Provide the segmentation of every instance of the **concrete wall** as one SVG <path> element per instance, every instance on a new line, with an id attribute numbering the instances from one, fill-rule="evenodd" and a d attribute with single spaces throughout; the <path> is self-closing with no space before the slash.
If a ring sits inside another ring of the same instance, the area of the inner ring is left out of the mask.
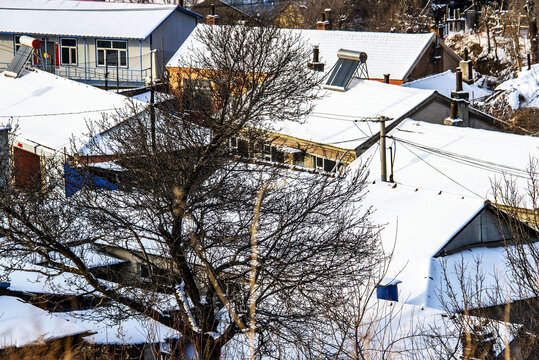
<path id="1" fill-rule="evenodd" d="M 189 15 L 179 11 L 175 11 L 153 32 L 150 38 L 151 47 L 158 50 L 157 55 L 157 66 L 160 74 L 163 67 L 176 52 L 197 25 L 197 19 Z"/>
<path id="2" fill-rule="evenodd" d="M 443 124 L 445 118 L 449 117 L 450 111 L 450 104 L 439 99 L 435 98 L 425 106 L 419 109 L 414 113 L 410 117 L 415 120 L 438 124 Z"/>

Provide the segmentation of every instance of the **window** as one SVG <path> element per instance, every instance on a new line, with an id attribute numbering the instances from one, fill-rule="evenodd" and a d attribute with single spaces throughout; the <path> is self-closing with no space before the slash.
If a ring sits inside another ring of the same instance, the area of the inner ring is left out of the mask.
<path id="1" fill-rule="evenodd" d="M 18 35 L 16 35 L 14 40 L 15 46 L 15 52 L 18 51 L 18 50 L 20 46 L 20 37 L 22 36 Z"/>
<path id="2" fill-rule="evenodd" d="M 98 40 L 96 41 L 97 55 L 97 66 L 105 66 L 106 64 L 110 66 L 114 66 L 127 67 L 127 41 Z"/>
<path id="3" fill-rule="evenodd" d="M 335 170 L 336 162 L 331 160 L 325 159 L 324 160 L 324 167 L 323 165 L 324 171 L 329 172 L 334 172 Z"/>
<path id="4" fill-rule="evenodd" d="M 284 163 L 284 152 L 275 147 L 272 147 L 272 154 L 271 161 L 274 162 L 280 163 Z"/>
<path id="5" fill-rule="evenodd" d="M 299 166 L 305 166 L 305 153 L 303 152 L 297 152 L 293 154 L 293 157 L 294 165 Z"/>
<path id="6" fill-rule="evenodd" d="M 340 165 L 336 167 L 337 164 L 336 161 L 323 158 L 315 156 L 313 156 L 313 168 L 318 170 L 322 170 L 326 172 L 334 172 L 340 169 L 341 167 L 341 163 Z"/>
<path id="7" fill-rule="evenodd" d="M 61 65 L 77 65 L 77 40 L 75 39 L 65 38 L 61 40 L 61 51 L 60 49 L 61 57 Z"/>
<path id="8" fill-rule="evenodd" d="M 263 146 L 262 159 L 268 161 L 272 161 L 272 155 L 271 157 L 272 151 L 272 146 L 267 144 L 264 144 Z"/>

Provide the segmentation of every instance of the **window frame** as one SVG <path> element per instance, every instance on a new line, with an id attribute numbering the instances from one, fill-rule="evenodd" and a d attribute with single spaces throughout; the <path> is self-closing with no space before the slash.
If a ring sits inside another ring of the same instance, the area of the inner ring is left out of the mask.
<path id="1" fill-rule="evenodd" d="M 63 66 L 78 66 L 78 39 L 76 38 L 66 37 L 64 38 L 60 38 L 59 41 L 59 49 L 60 65 Z M 69 63 L 64 62 L 63 53 L 63 49 L 65 48 L 69 49 L 69 51 L 68 55 L 70 61 L 72 57 L 72 50 L 76 51 L 75 52 L 75 62 L 67 62 Z M 68 45 L 64 46 L 63 43 L 64 40 L 72 40 L 76 41 L 74 46 Z"/>
<path id="2" fill-rule="evenodd" d="M 116 65 L 108 65 L 114 67 L 118 66 L 120 68 L 129 68 L 129 57 L 128 46 L 129 44 L 127 39 L 96 39 L 95 44 L 95 56 L 96 62 L 95 60 L 96 67 L 103 67 L 103 68 L 107 66 L 107 52 L 116 51 L 117 55 L 117 59 L 121 59 L 120 55 L 121 51 L 125 53 L 125 65 L 121 65 L 121 61 Z M 125 43 L 125 48 L 115 48 L 114 45 L 115 42 L 118 43 L 120 42 Z M 98 46 L 99 42 L 109 42 L 111 47 Z M 99 59 L 99 52 L 103 50 L 103 60 L 104 60 L 102 64 L 100 64 Z"/>

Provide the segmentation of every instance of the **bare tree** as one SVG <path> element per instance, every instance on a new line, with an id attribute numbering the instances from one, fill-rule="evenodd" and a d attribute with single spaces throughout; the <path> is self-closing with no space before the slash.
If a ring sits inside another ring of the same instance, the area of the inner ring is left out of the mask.
<path id="1" fill-rule="evenodd" d="M 539 42 L 537 24 L 537 15 L 535 9 L 535 0 L 527 0 L 526 2 L 525 9 L 528 22 L 528 37 L 530 41 L 530 50 L 533 62 L 536 63 L 539 61 Z"/>
<path id="2" fill-rule="evenodd" d="M 82 148 L 76 147 L 81 155 L 70 158 L 54 157 L 46 161 L 47 180 L 37 189 L 3 187 L 0 199 L 2 215 L 2 256 L 10 261 L 7 270 L 24 269 L 24 262 L 39 263 L 57 273 L 75 274 L 72 286 L 104 296 L 125 311 L 143 315 L 179 331 L 196 349 L 200 359 L 218 359 L 225 345 L 234 339 L 248 339 L 251 358 L 285 344 L 292 349 L 298 332 L 305 335 L 320 321 L 322 311 L 330 304 L 337 307 L 347 303 L 347 289 L 368 278 L 377 258 L 377 243 L 368 220 L 369 209 L 360 208 L 366 174 L 361 172 L 340 175 L 291 170 L 283 164 L 269 163 L 260 158 L 273 139 L 269 131 L 278 129 L 278 120 L 300 121 L 310 111 L 320 77 L 305 66 L 310 52 L 297 38 L 275 29 L 239 27 L 211 27 L 198 36 L 202 46 L 187 63 L 177 79 L 181 87 L 174 110 L 133 109 L 93 125 L 90 129 L 92 140 Z M 95 251 L 131 261 L 129 267 L 95 266 Z M 96 172 L 116 186 L 117 190 L 103 189 L 95 178 Z M 91 162 L 100 159 L 114 161 L 112 168 L 101 165 L 98 169 Z M 64 187 L 83 188 L 68 199 L 64 195 Z M 64 178 L 64 166 L 78 174 L 76 180 Z"/>

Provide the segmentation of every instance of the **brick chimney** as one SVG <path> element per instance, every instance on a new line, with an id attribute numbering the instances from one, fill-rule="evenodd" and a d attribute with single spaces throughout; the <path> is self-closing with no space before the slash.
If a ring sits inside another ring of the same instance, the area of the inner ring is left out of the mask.
<path id="1" fill-rule="evenodd" d="M 319 48 L 318 46 L 314 46 L 313 49 L 313 61 L 308 63 L 308 68 L 315 71 L 324 71 L 324 64 L 320 62 L 319 57 Z"/>
<path id="2" fill-rule="evenodd" d="M 458 114 L 459 118 L 463 121 L 463 126 L 469 126 L 469 93 L 463 90 L 463 75 L 460 68 L 457 68 L 456 74 L 456 90 L 451 93 L 451 97 L 457 105 L 458 109 Z"/>
<path id="3" fill-rule="evenodd" d="M 444 120 L 444 125 L 453 126 L 463 126 L 463 120 L 458 117 L 458 106 L 455 100 L 451 104 L 449 117 Z"/>
<path id="4" fill-rule="evenodd" d="M 387 84 L 390 84 L 390 74 L 383 74 L 384 78 L 384 81 L 383 82 Z"/>
<path id="5" fill-rule="evenodd" d="M 459 62 L 459 65 L 462 72 L 462 77 L 463 81 L 469 84 L 473 83 L 473 72 L 472 63 L 470 59 L 469 61 L 468 51 L 467 47 L 464 50 L 464 59 Z"/>
<path id="6" fill-rule="evenodd" d="M 316 29 L 319 30 L 331 30 L 331 24 L 329 20 L 328 16 L 331 10 L 330 9 L 326 9 L 322 14 L 321 12 L 321 20 L 317 21 L 316 25 Z"/>
<path id="7" fill-rule="evenodd" d="M 215 12 L 215 5 L 213 4 L 211 4 L 211 14 L 206 16 L 206 24 L 211 25 L 216 25 L 218 22 L 219 17 Z"/>

